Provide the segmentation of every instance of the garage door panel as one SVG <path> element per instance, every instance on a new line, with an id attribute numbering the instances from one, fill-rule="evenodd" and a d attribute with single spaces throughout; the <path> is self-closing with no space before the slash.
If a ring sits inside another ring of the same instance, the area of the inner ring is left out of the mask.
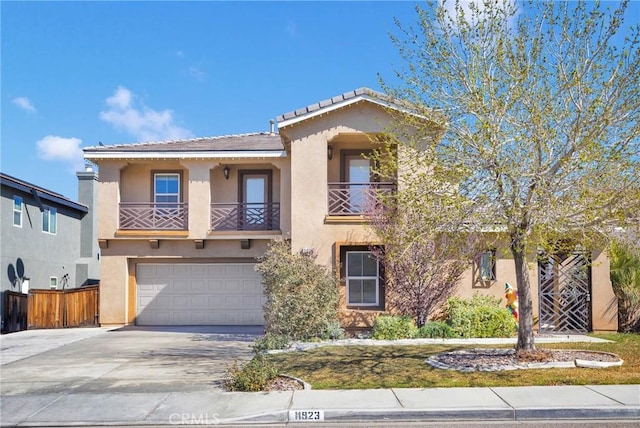
<path id="1" fill-rule="evenodd" d="M 262 285 L 260 282 L 252 281 L 248 281 L 246 280 L 242 282 L 242 288 L 243 292 L 248 293 L 262 293 Z"/>
<path id="2" fill-rule="evenodd" d="M 190 291 L 195 294 L 201 294 L 206 292 L 207 290 L 207 286 L 205 280 L 192 280 L 190 283 Z"/>
<path id="3" fill-rule="evenodd" d="M 261 299 L 257 296 L 244 296 L 243 299 L 243 303 L 242 303 L 244 307 L 257 307 L 262 306 L 262 299 Z"/>
<path id="4" fill-rule="evenodd" d="M 157 264 L 159 265 L 155 265 L 155 269 L 154 276 L 158 278 L 167 278 L 173 276 L 174 265 L 163 265 Z"/>
<path id="5" fill-rule="evenodd" d="M 220 264 L 208 264 L 206 268 L 208 277 L 218 277 L 226 275 L 226 269 L 224 265 Z"/>
<path id="6" fill-rule="evenodd" d="M 224 293 L 235 293 L 238 291 L 239 281 L 236 279 L 230 279 L 230 280 L 224 282 Z"/>
<path id="7" fill-rule="evenodd" d="M 150 264 L 138 264 L 136 271 L 137 289 L 137 316 L 136 323 L 140 325 L 260 325 L 264 323 L 262 307 L 265 300 L 260 274 L 254 270 L 254 264 Z"/>
<path id="8" fill-rule="evenodd" d="M 173 305 L 173 300 L 174 300 L 173 296 L 167 295 L 159 295 L 154 298 L 150 304 L 151 307 L 155 307 L 161 309 L 171 309 Z"/>
<path id="9" fill-rule="evenodd" d="M 191 296 L 190 299 L 190 306 L 192 310 L 205 310 L 208 308 L 207 304 L 207 300 L 199 296 Z"/>
<path id="10" fill-rule="evenodd" d="M 230 296 L 225 296 L 225 305 L 228 309 L 237 310 L 243 310 L 242 299 L 240 296 L 234 296 L 228 295 Z"/>

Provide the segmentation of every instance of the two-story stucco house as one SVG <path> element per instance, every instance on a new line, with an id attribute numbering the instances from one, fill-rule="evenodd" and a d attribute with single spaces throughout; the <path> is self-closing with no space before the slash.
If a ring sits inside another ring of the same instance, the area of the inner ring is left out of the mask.
<path id="1" fill-rule="evenodd" d="M 73 288 L 98 282 L 100 273 L 99 260 L 99 252 L 93 207 L 96 201 L 97 174 L 92 171 L 77 172 L 79 203 L 62 195 L 0 172 L 2 218 L 0 225 L 1 231 L 2 291 L 28 292 L 29 288 L 36 289 L 52 289 Z"/>
<path id="2" fill-rule="evenodd" d="M 317 262 L 333 269 L 341 279 L 341 314 L 343 325 L 349 327 L 369 326 L 377 314 L 386 310 L 384 278 L 376 261 L 370 255 L 370 245 L 376 243 L 363 215 L 364 200 L 375 191 L 394 191 L 394 183 L 377 181 L 366 155 L 374 149 L 375 136 L 383 132 L 392 120 L 388 109 L 403 110 L 400 106 L 383 95 L 364 87 L 279 116 L 277 132 L 272 124 L 270 132 L 172 141 L 90 147 L 85 149 L 85 157 L 100 167 L 98 237 L 102 255 L 101 296 L 101 324 L 177 325 L 259 325 L 263 323 L 262 308 L 264 301 L 260 276 L 254 269 L 257 257 L 263 255 L 269 240 L 280 237 L 291 239 L 293 251 L 311 248 L 318 254 Z M 472 268 L 461 283 L 461 295 L 471 295 L 476 290 L 502 297 L 506 280 L 515 283 L 512 261 L 499 259 L 491 266 L 493 286 L 474 287 Z M 593 263 L 591 271 L 593 301 L 610 301 L 613 295 L 608 277 L 608 263 Z M 615 329 L 603 307 L 593 303 L 589 310 L 593 314 L 591 328 L 598 330 Z M 538 269 L 533 265 L 530 274 L 535 282 Z"/>

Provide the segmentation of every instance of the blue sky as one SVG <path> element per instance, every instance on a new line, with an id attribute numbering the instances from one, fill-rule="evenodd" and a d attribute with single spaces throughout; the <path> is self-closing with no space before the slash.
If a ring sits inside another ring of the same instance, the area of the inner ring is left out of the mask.
<path id="1" fill-rule="evenodd" d="M 377 73 L 391 78 L 399 57 L 387 34 L 395 29 L 393 19 L 414 20 L 414 3 L 408 2 L 116 2 L 2 2 L 2 140 L 1 171 L 73 198 L 77 196 L 75 169 L 83 165 L 80 148 L 87 146 L 185 137 L 220 135 L 269 130 L 269 120 L 277 115 L 361 86 L 379 89 Z"/>
<path id="2" fill-rule="evenodd" d="M 81 148 L 101 143 L 110 144 L 264 131 L 269 129 L 269 120 L 283 113 L 364 85 L 379 90 L 378 73 L 393 83 L 394 70 L 401 65 L 397 51 L 388 37 L 389 32 L 396 32 L 394 17 L 405 24 L 416 22 L 413 2 L 82 2 L 0 2 L 2 55 L 1 68 L 1 171 L 76 199 L 77 193 L 75 171 L 83 165 Z M 636 0 L 630 9 L 640 11 L 640 3 Z"/>

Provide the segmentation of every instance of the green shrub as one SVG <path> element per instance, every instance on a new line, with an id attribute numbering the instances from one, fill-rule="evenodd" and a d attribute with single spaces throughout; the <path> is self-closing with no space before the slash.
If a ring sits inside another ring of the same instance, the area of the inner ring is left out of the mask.
<path id="1" fill-rule="evenodd" d="M 270 350 L 284 349 L 288 347 L 291 343 L 291 339 L 285 335 L 280 335 L 272 333 L 267 333 L 261 338 L 256 340 L 253 345 L 253 352 L 258 353 Z"/>
<path id="2" fill-rule="evenodd" d="M 338 321 L 330 321 L 326 326 L 321 338 L 325 340 L 333 340 L 344 339 L 346 336 L 345 332 Z"/>
<path id="3" fill-rule="evenodd" d="M 315 255 L 310 251 L 292 254 L 290 242 L 286 240 L 276 240 L 269 244 L 266 254 L 260 259 L 256 269 L 262 274 L 267 302 L 264 307 L 266 332 L 278 335 L 287 336 L 293 340 L 306 340 L 323 337 L 329 324 L 337 322 L 339 295 L 338 280 L 334 274 L 324 267 L 315 263 Z"/>
<path id="4" fill-rule="evenodd" d="M 224 384 L 225 388 L 229 391 L 236 391 L 251 392 L 264 391 L 269 381 L 277 377 L 278 372 L 275 366 L 260 355 L 256 355 L 253 359 L 243 365 L 239 364 L 236 359 L 227 369 L 227 375 Z"/>
<path id="5" fill-rule="evenodd" d="M 456 337 L 456 334 L 452 328 L 447 324 L 443 322 L 437 321 L 430 321 L 418 329 L 417 337 L 422 338 L 449 338 Z"/>
<path id="6" fill-rule="evenodd" d="M 394 340 L 399 339 L 414 338 L 417 332 L 417 328 L 412 317 L 406 316 L 395 316 L 383 314 L 377 317 L 374 323 L 372 335 L 372 339 Z"/>
<path id="7" fill-rule="evenodd" d="M 450 298 L 447 303 L 445 310 L 445 315 L 446 321 L 451 327 L 456 335 L 468 338 L 510 337 L 516 332 L 517 324 L 515 319 L 508 308 L 502 306 L 501 299 L 491 296 L 485 296 L 475 295 L 470 299 L 463 299 L 456 297 Z"/>
<path id="8" fill-rule="evenodd" d="M 614 292 L 618 300 L 618 312 L 619 330 L 622 332 L 640 332 L 640 252 L 631 248 L 631 246 L 620 243 L 614 242 L 611 246 L 609 253 L 611 261 L 611 279 Z"/>

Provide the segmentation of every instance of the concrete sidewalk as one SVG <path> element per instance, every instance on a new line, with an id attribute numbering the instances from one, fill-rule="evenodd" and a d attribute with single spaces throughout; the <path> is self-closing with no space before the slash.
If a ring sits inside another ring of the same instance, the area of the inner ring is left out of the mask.
<path id="1" fill-rule="evenodd" d="M 1 426 L 8 426 L 176 425 L 234 425 L 264 423 L 286 423 L 307 420 L 323 420 L 329 422 L 386 421 L 406 422 L 411 421 L 521 421 L 566 419 L 591 420 L 597 419 L 616 420 L 629 420 L 640 419 L 640 385 L 595 386 L 401 389 L 373 390 L 307 390 L 291 392 L 248 393 L 210 392 L 153 393 L 141 394 L 80 394 L 20 395 L 3 397 L 1 404 Z"/>

